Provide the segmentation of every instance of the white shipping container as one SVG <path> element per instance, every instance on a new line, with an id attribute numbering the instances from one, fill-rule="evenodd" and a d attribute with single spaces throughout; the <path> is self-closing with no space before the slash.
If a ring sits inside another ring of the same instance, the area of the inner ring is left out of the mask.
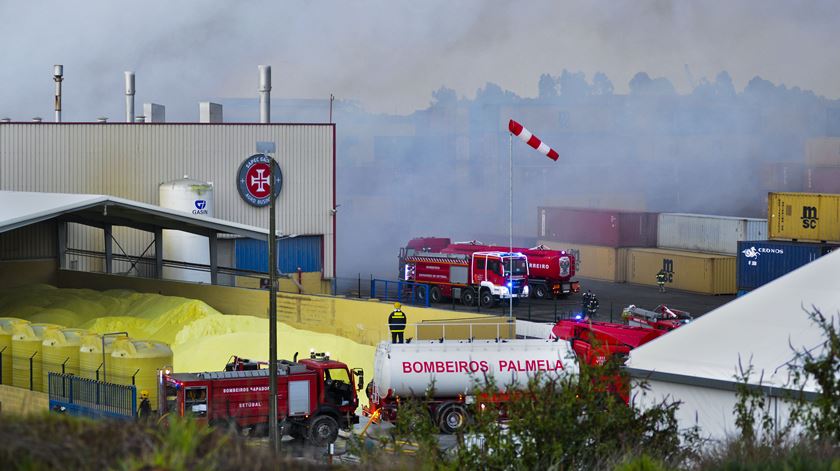
<path id="1" fill-rule="evenodd" d="M 675 249 L 699 252 L 717 253 L 733 255 L 737 254 L 737 242 L 745 240 L 763 240 L 767 238 L 767 219 L 729 217 L 709 215 L 674 213 L 660 213 L 658 223 L 658 240 L 657 244 L 659 248 Z"/>

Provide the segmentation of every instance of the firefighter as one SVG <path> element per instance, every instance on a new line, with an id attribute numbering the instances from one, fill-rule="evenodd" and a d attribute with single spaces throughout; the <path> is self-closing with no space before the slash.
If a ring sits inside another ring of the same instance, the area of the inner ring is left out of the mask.
<path id="1" fill-rule="evenodd" d="M 142 390 L 140 394 L 140 398 L 141 400 L 138 413 L 139 420 L 147 420 L 151 418 L 152 412 L 151 405 L 149 399 L 149 394 L 147 390 Z"/>
<path id="2" fill-rule="evenodd" d="M 388 320 L 392 343 L 404 343 L 404 334 L 406 323 L 406 315 L 401 309 L 401 304 L 398 302 L 394 303 L 394 309 L 390 314 Z"/>
<path id="3" fill-rule="evenodd" d="M 667 275 L 663 268 L 656 275 L 656 281 L 659 288 L 659 293 L 664 293 L 665 291 L 665 282 L 667 278 Z"/>
<path id="4" fill-rule="evenodd" d="M 586 309 L 586 319 L 589 320 L 596 315 L 599 308 L 599 301 L 596 295 L 590 292 L 589 300 Z"/>
<path id="5" fill-rule="evenodd" d="M 593 294 L 589 288 L 582 296 L 581 303 L 581 310 L 584 315 L 586 315 L 590 300 L 593 295 Z"/>

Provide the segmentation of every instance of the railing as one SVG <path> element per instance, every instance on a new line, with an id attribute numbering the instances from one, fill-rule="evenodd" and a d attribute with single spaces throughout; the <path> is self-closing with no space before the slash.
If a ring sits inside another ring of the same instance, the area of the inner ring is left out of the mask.
<path id="1" fill-rule="evenodd" d="M 401 303 L 430 307 L 430 286 L 426 284 L 404 281 L 397 281 L 377 279 L 370 279 L 370 297 L 390 301 L 397 301 Z"/>
<path id="2" fill-rule="evenodd" d="M 406 325 L 405 338 L 419 340 L 456 340 L 479 339 L 516 339 L 516 326 L 515 321 L 495 323 L 475 322 L 464 322 L 433 321 Z"/>
<path id="3" fill-rule="evenodd" d="M 102 382 L 67 374 L 52 373 L 48 375 L 49 386 L 48 386 L 50 410 L 63 412 L 71 415 L 98 418 L 132 419 L 136 416 L 137 408 L 136 387 L 132 385 L 126 385 Z"/>

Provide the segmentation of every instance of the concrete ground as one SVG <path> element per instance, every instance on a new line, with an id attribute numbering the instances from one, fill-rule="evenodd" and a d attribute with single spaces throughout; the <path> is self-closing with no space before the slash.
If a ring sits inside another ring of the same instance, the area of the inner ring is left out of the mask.
<path id="1" fill-rule="evenodd" d="M 622 309 L 631 304 L 651 310 L 661 303 L 670 307 L 687 311 L 696 318 L 734 299 L 735 295 L 719 295 L 715 296 L 668 289 L 665 293 L 659 293 L 656 287 L 584 279 L 580 279 L 582 292 L 589 289 L 598 296 L 600 308 L 595 320 L 620 322 Z M 514 316 L 518 319 L 540 322 L 552 322 L 562 318 L 569 318 L 581 312 L 581 294 L 579 293 L 564 299 L 549 300 L 525 299 L 513 308 Z M 465 307 L 458 302 L 449 301 L 434 306 L 438 308 L 449 309 L 458 312 L 478 312 L 506 317 L 509 313 L 508 303 L 492 308 Z M 412 308 L 407 305 L 404 310 Z"/>

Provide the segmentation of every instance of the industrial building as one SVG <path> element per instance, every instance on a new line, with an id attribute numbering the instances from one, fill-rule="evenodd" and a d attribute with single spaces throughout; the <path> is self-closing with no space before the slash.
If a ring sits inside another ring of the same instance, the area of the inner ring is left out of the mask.
<path id="1" fill-rule="evenodd" d="M 299 124 L 271 124 L 269 113 L 270 69 L 260 68 L 260 123 L 223 123 L 221 105 L 202 103 L 200 123 L 166 123 L 164 107 L 147 103 L 150 116 L 134 116 L 134 75 L 126 72 L 126 122 L 60 123 L 60 88 L 56 92 L 56 123 L 0 121 L 0 190 L 15 191 L 105 195 L 173 209 L 264 229 L 269 226 L 267 198 L 257 201 L 247 193 L 265 189 L 269 176 L 249 173 L 258 142 L 273 142 L 277 147 L 273 155 L 281 172 L 282 184 L 276 202 L 277 229 L 280 236 L 278 259 L 280 272 L 318 274 L 325 292 L 335 274 L 335 157 L 335 125 L 327 123 Z M 68 222 L 62 266 L 72 270 L 105 272 L 105 247 L 112 244 L 115 256 L 108 268 L 115 274 L 158 278 L 155 233 L 117 224 L 106 229 Z M 220 234 L 217 246 L 218 266 L 242 271 L 267 272 L 267 247 L 264 240 Z M 173 269 L 167 278 L 210 283 L 207 257 L 207 240 L 195 235 L 184 236 L 181 240 L 164 245 L 177 248 L 176 253 L 164 252 L 162 259 L 186 265 L 183 270 Z M 56 236 L 47 226 L 32 226 L 4 236 L 18 240 L 0 246 L 0 261 L 36 259 L 55 252 Z M 259 287 L 259 277 L 219 276 L 213 280 L 220 284 Z M 185 269 L 206 267 L 204 276 L 185 276 Z"/>

